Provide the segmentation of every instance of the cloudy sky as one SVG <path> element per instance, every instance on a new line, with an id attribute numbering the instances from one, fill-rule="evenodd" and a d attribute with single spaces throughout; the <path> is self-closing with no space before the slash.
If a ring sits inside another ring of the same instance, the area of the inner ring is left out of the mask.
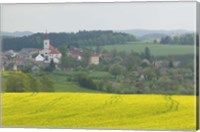
<path id="1" fill-rule="evenodd" d="M 81 30 L 115 30 L 138 29 L 155 29 L 157 30 L 162 29 L 169 30 L 178 29 L 195 30 L 196 20 L 195 6 L 195 2 L 152 2 L 150 3 L 140 2 L 137 3 L 85 3 L 79 4 L 81 3 L 74 4 L 70 3 L 66 4 L 21 4 L 3 5 L 1 11 L 2 30 L 11 32 L 16 31 L 21 31 L 44 32 L 47 28 L 48 32 L 75 32 Z"/>

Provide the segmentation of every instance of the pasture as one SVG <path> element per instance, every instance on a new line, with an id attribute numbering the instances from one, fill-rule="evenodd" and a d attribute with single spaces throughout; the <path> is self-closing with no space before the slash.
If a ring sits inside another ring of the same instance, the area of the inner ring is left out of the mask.
<path id="1" fill-rule="evenodd" d="M 3 93 L 3 127 L 37 127 L 60 128 L 88 128 L 111 129 L 129 129 L 168 130 L 195 130 L 195 120 L 196 116 L 195 109 L 195 96 L 175 96 L 153 95 L 149 95 L 119 94 L 121 95 L 116 94 L 82 93 L 69 93 L 71 92 L 62 93 L 56 92 L 58 93 Z"/>
<path id="2" fill-rule="evenodd" d="M 116 49 L 118 51 L 124 51 L 129 52 L 133 51 L 139 53 L 145 52 L 144 51 L 145 47 L 148 47 L 150 50 L 152 55 L 156 56 L 160 56 L 175 55 L 181 55 L 190 54 L 194 54 L 194 48 L 196 47 L 189 45 L 170 45 L 156 44 L 152 43 L 138 42 L 134 42 L 136 43 L 132 43 L 120 45 L 111 45 L 103 46 L 102 48 L 107 50 L 110 51 L 114 49 Z"/>
<path id="3" fill-rule="evenodd" d="M 88 72 L 84 71 L 66 71 L 68 72 L 62 71 L 56 71 L 52 73 L 47 76 L 54 82 L 55 91 L 58 92 L 81 92 L 94 93 L 101 92 L 103 91 L 91 90 L 93 89 L 88 89 L 81 87 L 78 83 L 71 81 L 67 80 L 70 78 L 75 75 L 79 73 L 83 73 L 89 76 L 90 77 L 100 79 L 105 78 L 103 79 L 112 78 L 114 77 L 108 72 L 98 71 L 92 71 Z"/>

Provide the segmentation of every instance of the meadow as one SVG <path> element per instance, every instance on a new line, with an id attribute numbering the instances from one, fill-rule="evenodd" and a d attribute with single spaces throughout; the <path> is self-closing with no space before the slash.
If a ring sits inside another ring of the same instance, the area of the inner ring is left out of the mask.
<path id="1" fill-rule="evenodd" d="M 118 51 L 124 51 L 129 52 L 133 51 L 139 53 L 145 52 L 144 51 L 145 47 L 148 47 L 150 50 L 152 55 L 156 56 L 160 56 L 175 55 L 181 55 L 190 54 L 194 54 L 194 46 L 190 45 L 173 45 L 167 44 L 169 45 L 159 44 L 141 42 L 132 42 L 132 43 L 120 45 L 111 45 L 103 46 L 103 49 L 110 51 L 114 49 L 116 49 Z"/>
<path id="2" fill-rule="evenodd" d="M 3 93 L 3 127 L 32 127 L 65 128 L 88 128 L 111 129 L 129 129 L 168 130 L 195 130 L 195 120 L 196 116 L 195 109 L 195 96 L 182 96 L 146 95 L 122 94 L 77 93 L 63 92 L 59 92 L 55 93 Z"/>
<path id="3" fill-rule="evenodd" d="M 68 81 L 68 79 L 75 75 L 79 73 L 84 73 L 90 77 L 97 78 L 97 79 L 106 78 L 113 78 L 113 77 L 109 72 L 97 71 L 92 71 L 88 72 L 84 71 L 66 71 L 68 72 L 60 71 L 55 71 L 55 72 L 48 75 L 48 76 L 54 83 L 55 91 L 58 92 L 82 92 L 93 93 L 97 93 L 97 92 L 99 93 L 104 91 L 100 91 L 89 89 L 87 89 L 82 87 L 77 83 L 72 81 Z"/>

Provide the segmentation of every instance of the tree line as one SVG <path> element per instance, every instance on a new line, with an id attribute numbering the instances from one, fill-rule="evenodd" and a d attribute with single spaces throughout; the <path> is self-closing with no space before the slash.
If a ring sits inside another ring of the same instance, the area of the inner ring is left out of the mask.
<path id="1" fill-rule="evenodd" d="M 195 35 L 193 34 L 183 34 L 185 35 L 173 36 L 166 36 L 161 38 L 160 43 L 163 44 L 174 44 L 189 45 L 194 45 L 195 37 Z"/>
<path id="2" fill-rule="evenodd" d="M 135 36 L 124 33 L 109 31 L 104 31 L 98 30 L 100 31 L 80 31 L 76 33 L 50 33 L 49 32 L 48 37 L 50 40 L 52 45 L 56 47 L 58 47 L 62 45 L 64 45 L 76 47 L 88 46 L 107 45 L 120 44 L 124 44 L 131 41 L 135 41 L 136 40 Z M 37 33 L 29 36 L 17 37 L 3 37 L 3 44 L 2 46 L 3 50 L 8 50 L 12 49 L 18 51 L 22 49 L 23 48 L 41 48 L 43 47 L 44 33 Z"/>

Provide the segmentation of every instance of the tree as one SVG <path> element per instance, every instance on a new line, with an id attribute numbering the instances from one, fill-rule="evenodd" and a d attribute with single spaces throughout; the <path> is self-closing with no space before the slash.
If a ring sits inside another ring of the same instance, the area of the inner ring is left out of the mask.
<path id="1" fill-rule="evenodd" d="M 41 88 L 41 92 L 54 92 L 55 91 L 54 88 L 54 84 L 47 76 L 43 75 L 40 79 L 40 83 L 42 84 Z"/>
<path id="2" fill-rule="evenodd" d="M 151 56 L 150 49 L 148 47 L 145 47 L 144 54 L 144 58 L 148 60 L 152 59 L 151 58 Z"/>
<path id="3" fill-rule="evenodd" d="M 6 92 L 24 92 L 24 86 L 23 79 L 18 77 L 19 76 L 13 75 L 11 76 L 9 76 L 6 83 Z"/>
<path id="4" fill-rule="evenodd" d="M 89 65 L 90 59 L 91 56 L 89 51 L 88 51 L 84 53 L 83 54 L 81 63 L 82 65 L 82 67 L 87 67 Z"/>
<path id="5" fill-rule="evenodd" d="M 46 69 L 47 72 L 53 72 L 55 69 L 55 64 L 52 58 L 51 60 L 48 67 Z"/>
<path id="6" fill-rule="evenodd" d="M 145 79 L 151 81 L 158 79 L 156 77 L 156 75 L 155 70 L 152 68 L 147 68 L 145 69 L 144 70 Z"/>
<path id="7" fill-rule="evenodd" d="M 59 47 L 59 51 L 60 51 L 62 55 L 61 58 L 61 67 L 65 69 L 66 68 L 69 66 L 69 57 L 67 55 L 67 48 L 68 50 L 67 46 L 63 45 Z"/>
<path id="8" fill-rule="evenodd" d="M 30 80 L 28 79 L 30 79 L 26 74 L 22 73 L 13 73 L 11 76 L 10 74 L 6 82 L 6 92 L 29 92 L 31 91 L 30 87 L 31 83 L 30 85 Z"/>
<path id="9" fill-rule="evenodd" d="M 112 75 L 117 76 L 117 75 L 124 74 L 126 70 L 127 69 L 123 66 L 119 64 L 114 64 L 110 66 L 109 71 Z"/>
<path id="10" fill-rule="evenodd" d="M 30 87 L 31 91 L 34 92 L 39 92 L 40 90 L 40 85 L 41 85 L 39 81 L 37 79 L 30 75 L 28 75 L 28 76 L 30 80 L 29 79 Z"/>
<path id="11" fill-rule="evenodd" d="M 174 62 L 170 60 L 169 63 L 169 68 L 173 68 L 174 67 L 173 63 Z"/>

